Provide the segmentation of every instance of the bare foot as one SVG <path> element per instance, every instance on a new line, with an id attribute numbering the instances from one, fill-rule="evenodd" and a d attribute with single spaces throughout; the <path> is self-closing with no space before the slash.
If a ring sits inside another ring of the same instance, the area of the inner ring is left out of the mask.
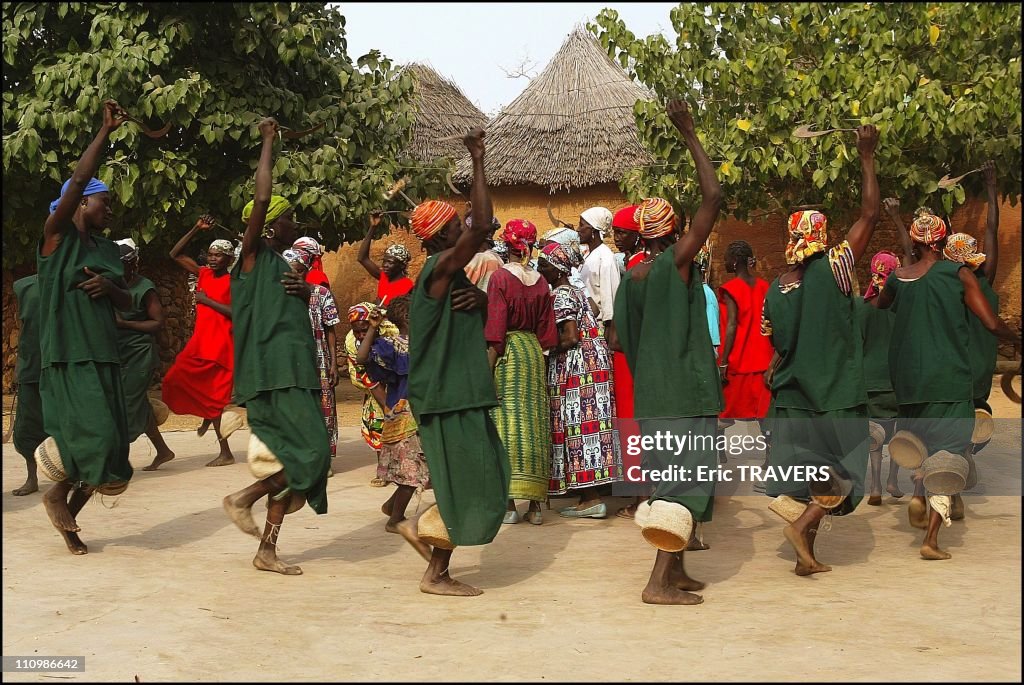
<path id="1" fill-rule="evenodd" d="M 625 507 L 619 508 L 616 512 L 616 517 L 628 519 L 634 519 L 638 505 L 632 504 Z"/>
<path id="2" fill-rule="evenodd" d="M 675 566 L 669 575 L 669 584 L 680 590 L 695 592 L 700 591 L 706 588 L 706 583 L 690 578 L 686 573 Z"/>
<path id="3" fill-rule="evenodd" d="M 52 524 L 58 531 L 77 532 L 81 530 L 68 508 L 66 497 L 68 491 L 53 485 L 42 497 L 44 507 Z"/>
<path id="4" fill-rule="evenodd" d="M 920 554 L 923 559 L 930 560 L 947 560 L 951 558 L 951 554 L 944 551 L 935 546 L 925 543 L 920 549 Z"/>
<path id="5" fill-rule="evenodd" d="M 158 452 L 152 463 L 141 470 L 145 471 L 153 471 L 158 470 L 159 466 L 175 458 L 175 453 L 170 451 L 166 453 L 162 454 Z"/>
<path id="6" fill-rule="evenodd" d="M 22 486 L 12 491 L 13 496 L 23 496 L 38 492 L 38 477 L 29 477 Z"/>
<path id="7" fill-rule="evenodd" d="M 793 548 L 797 556 L 797 562 L 795 570 L 798 575 L 805 576 L 815 573 L 831 571 L 831 567 L 817 562 L 814 558 L 806 539 L 791 524 L 784 528 L 784 535 Z"/>
<path id="8" fill-rule="evenodd" d="M 899 499 L 905 494 L 901 491 L 896 483 L 889 483 L 886 488 L 887 493 L 894 498 Z"/>
<path id="9" fill-rule="evenodd" d="M 208 467 L 214 467 L 234 464 L 235 462 L 233 455 L 221 453 L 213 460 L 205 465 Z"/>
<path id="10" fill-rule="evenodd" d="M 381 510 L 383 514 L 390 517 L 392 513 L 393 507 L 393 498 L 390 498 L 382 505 Z"/>
<path id="11" fill-rule="evenodd" d="M 908 517 L 910 526 L 921 529 L 926 529 L 928 524 L 927 507 L 925 497 L 913 496 L 908 506 Z"/>
<path id="12" fill-rule="evenodd" d="M 882 503 L 882 499 L 881 495 L 870 495 L 867 500 L 867 504 L 871 506 L 880 506 Z"/>
<path id="13" fill-rule="evenodd" d="M 419 586 L 420 591 L 427 594 L 431 594 L 449 596 L 478 596 L 484 593 L 482 590 L 451 578 L 446 570 L 437 580 L 432 580 L 425 574 Z"/>
<path id="14" fill-rule="evenodd" d="M 289 565 L 285 564 L 278 558 L 274 552 L 260 550 L 254 558 L 252 563 L 256 569 L 274 572 L 284 575 L 301 575 L 302 571 L 300 567 L 296 565 Z"/>
<path id="15" fill-rule="evenodd" d="M 213 422 L 211 419 L 204 419 L 201 425 L 197 430 L 197 437 L 203 437 L 211 426 Z"/>
<path id="16" fill-rule="evenodd" d="M 400 534 L 428 563 L 431 560 L 432 550 L 431 546 L 426 544 L 418 537 L 415 526 L 411 520 L 406 519 L 396 524 L 387 523 L 385 529 L 387 532 Z"/>
<path id="17" fill-rule="evenodd" d="M 82 542 L 77 533 L 60 530 L 60 532 L 70 552 L 74 555 L 84 555 L 88 553 L 87 546 Z"/>
<path id="18" fill-rule="evenodd" d="M 963 520 L 965 516 L 965 511 L 963 499 L 961 495 L 952 495 L 951 502 L 950 520 Z"/>
<path id="19" fill-rule="evenodd" d="M 698 538 L 694 537 L 689 541 L 685 551 L 702 551 L 710 549 L 709 545 L 701 541 Z"/>
<path id="20" fill-rule="evenodd" d="M 693 593 L 674 588 L 659 587 L 649 584 L 643 591 L 641 597 L 643 602 L 648 604 L 669 605 L 695 605 L 703 603 L 703 597 Z"/>
<path id="21" fill-rule="evenodd" d="M 228 495 L 223 500 L 223 506 L 228 516 L 243 533 L 259 538 L 260 533 L 252 515 L 251 505 L 247 507 L 239 505 L 236 501 L 233 495 Z"/>

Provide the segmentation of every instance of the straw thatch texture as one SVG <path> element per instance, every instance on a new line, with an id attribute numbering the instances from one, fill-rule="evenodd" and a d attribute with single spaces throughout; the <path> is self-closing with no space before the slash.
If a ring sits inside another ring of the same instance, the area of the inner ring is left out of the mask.
<path id="1" fill-rule="evenodd" d="M 413 126 L 412 139 L 406 152 L 418 162 L 428 163 L 444 156 L 454 160 L 465 153 L 465 148 L 459 140 L 437 141 L 455 135 L 462 136 L 473 127 L 486 125 L 486 117 L 462 92 L 454 82 L 443 77 L 430 67 L 423 64 L 414 63 L 405 67 L 412 73 L 414 80 L 414 100 L 417 111 Z"/>
<path id="2" fill-rule="evenodd" d="M 486 166 L 488 183 L 494 186 L 528 184 L 547 186 L 550 192 L 618 181 L 627 170 L 650 163 L 651 158 L 639 138 L 633 112 L 637 100 L 654 98 L 650 92 L 630 79 L 624 71 L 611 60 L 592 36 L 579 27 L 571 34 L 541 74 L 532 80 L 523 92 L 488 124 Z M 461 155 L 457 164 L 455 180 L 466 184 L 472 179 L 468 156 Z"/>

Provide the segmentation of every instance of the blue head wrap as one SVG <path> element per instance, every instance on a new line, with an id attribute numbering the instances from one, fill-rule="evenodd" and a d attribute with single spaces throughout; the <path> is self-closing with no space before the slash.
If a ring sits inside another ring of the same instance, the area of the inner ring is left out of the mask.
<path id="1" fill-rule="evenodd" d="M 103 192 L 109 192 L 109 188 L 103 182 L 96 178 L 91 178 L 83 193 L 83 197 Z M 71 180 L 70 177 L 63 185 L 61 191 L 60 196 L 55 200 L 50 203 L 49 210 L 51 214 L 55 211 L 60 201 L 64 196 L 70 184 Z"/>

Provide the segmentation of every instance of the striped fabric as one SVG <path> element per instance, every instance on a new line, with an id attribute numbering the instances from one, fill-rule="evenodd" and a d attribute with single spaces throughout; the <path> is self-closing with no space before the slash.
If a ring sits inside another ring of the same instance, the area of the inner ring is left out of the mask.
<path id="1" fill-rule="evenodd" d="M 835 280 L 841 292 L 848 296 L 857 289 L 855 269 L 855 258 L 848 242 L 844 240 L 839 245 L 829 249 L 828 257 Z"/>
<path id="2" fill-rule="evenodd" d="M 410 227 L 414 234 L 422 240 L 427 240 L 437 233 L 452 219 L 458 215 L 455 208 L 447 202 L 431 200 L 420 204 L 413 211 L 410 217 Z"/>
<path id="3" fill-rule="evenodd" d="M 512 331 L 507 334 L 505 354 L 498 360 L 495 370 L 495 385 L 501 404 L 491 410 L 497 431 L 508 454 L 511 470 L 511 479 L 508 498 L 541 501 L 547 498 L 550 467 L 550 443 L 551 439 L 545 358 L 535 333 L 523 331 Z"/>

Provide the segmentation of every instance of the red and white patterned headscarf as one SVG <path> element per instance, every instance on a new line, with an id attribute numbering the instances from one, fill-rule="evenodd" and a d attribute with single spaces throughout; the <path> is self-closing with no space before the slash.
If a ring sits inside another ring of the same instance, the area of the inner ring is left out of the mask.
<path id="1" fill-rule="evenodd" d="M 410 217 L 410 227 L 414 234 L 422 240 L 427 240 L 435 235 L 458 214 L 451 204 L 441 201 L 430 200 L 420 204 L 413 211 Z"/>
<path id="2" fill-rule="evenodd" d="M 512 250 L 521 254 L 527 252 L 536 243 L 537 237 L 537 231 L 535 225 L 527 220 L 519 219 L 513 219 L 506 223 L 501 237 Z"/>

